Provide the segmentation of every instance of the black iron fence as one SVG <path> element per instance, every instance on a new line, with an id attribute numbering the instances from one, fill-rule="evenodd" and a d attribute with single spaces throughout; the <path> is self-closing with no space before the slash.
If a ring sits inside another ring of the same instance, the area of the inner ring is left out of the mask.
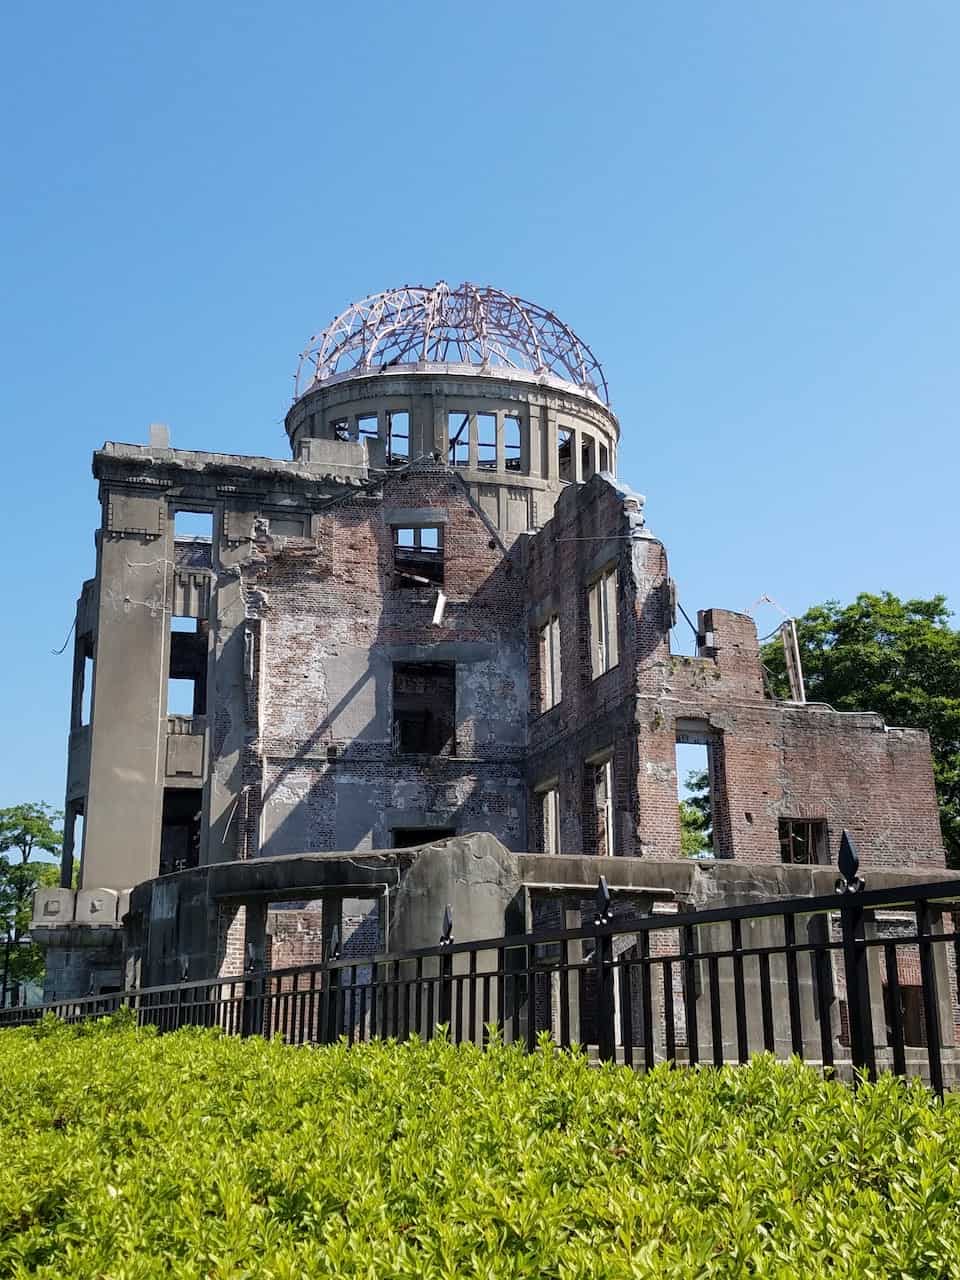
<path id="1" fill-rule="evenodd" d="M 854 866 L 838 883 L 838 894 L 692 912 L 661 910 L 640 917 L 618 915 L 603 879 L 584 925 L 471 942 L 455 942 L 449 908 L 438 945 L 408 953 L 362 958 L 330 954 L 323 963 L 105 994 L 0 1012 L 0 1027 L 30 1023 L 50 1012 L 71 1023 L 130 1008 L 140 1024 L 152 1024 L 162 1032 L 188 1025 L 215 1027 L 230 1035 L 279 1035 L 291 1045 L 434 1035 L 443 1023 L 452 1041 L 485 1044 L 492 1034 L 533 1048 L 544 1033 L 563 1048 L 577 1042 L 599 1058 L 645 1070 L 664 1060 L 682 1064 L 744 1062 L 756 1051 L 798 1055 L 810 1064 L 850 1079 L 856 1070 L 921 1075 L 938 1094 L 960 1081 L 960 1008 L 958 1002 L 960 880 L 885 890 L 865 891 Z"/>

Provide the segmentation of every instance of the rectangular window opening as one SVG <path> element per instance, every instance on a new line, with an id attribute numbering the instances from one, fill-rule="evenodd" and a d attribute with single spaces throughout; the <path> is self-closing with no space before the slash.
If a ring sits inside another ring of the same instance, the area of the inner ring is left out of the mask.
<path id="1" fill-rule="evenodd" d="M 174 514 L 174 535 L 175 541 L 192 541 L 213 542 L 213 511 L 194 511 L 177 509 Z"/>
<path id="2" fill-rule="evenodd" d="M 432 843 L 455 836 L 457 832 L 455 827 L 439 827 L 423 828 L 412 827 L 408 828 L 393 828 L 392 833 L 392 848 L 397 849 L 409 848 Z"/>
<path id="3" fill-rule="evenodd" d="M 388 465 L 399 465 L 407 463 L 410 457 L 409 440 L 409 414 L 405 411 L 388 411 L 387 416 L 387 459 Z"/>
<path id="4" fill-rule="evenodd" d="M 325 956 L 324 944 L 327 934 L 324 930 L 324 900 L 320 898 L 270 901 L 267 906 L 266 919 L 265 948 L 262 961 L 255 948 L 245 956 L 246 962 L 270 970 L 280 970 L 322 963 Z M 284 992 L 293 989 L 296 980 L 286 975 L 277 981 L 277 989 Z M 338 912 L 338 929 L 342 927 Z"/>
<path id="5" fill-rule="evenodd" d="M 393 743 L 395 752 L 403 754 L 455 755 L 456 697 L 456 672 L 454 663 L 396 663 L 393 668 Z"/>
<path id="6" fill-rule="evenodd" d="M 365 415 L 357 418 L 357 438 L 361 439 L 368 438 L 377 438 L 379 435 L 379 425 L 377 415 Z"/>
<path id="7" fill-rule="evenodd" d="M 170 663 L 167 696 L 167 715 L 200 716 L 206 714 L 208 650 L 208 621 L 174 616 L 171 620 L 170 649 Z"/>
<path id="8" fill-rule="evenodd" d="M 905 982 L 901 979 L 898 990 L 899 996 L 899 1007 L 894 1006 L 889 986 L 885 981 L 882 988 L 885 1019 L 889 1044 L 892 1034 L 894 1019 L 899 1022 L 905 1046 L 925 1047 L 927 1042 L 924 1010 L 923 989 L 920 984 Z M 845 1045 L 849 1045 L 849 1033 L 840 1040 Z M 844 1021 L 848 1023 L 848 1014 Z"/>
<path id="9" fill-rule="evenodd" d="M 608 758 L 591 766 L 596 833 L 595 831 L 596 850 L 597 856 L 612 856 L 615 852 L 614 827 L 614 803 L 613 758 Z"/>
<path id="10" fill-rule="evenodd" d="M 573 431 L 565 428 L 558 428 L 558 474 L 560 480 L 569 481 L 574 481 L 573 456 Z"/>
<path id="11" fill-rule="evenodd" d="M 442 585 L 444 580 L 443 526 L 428 526 L 406 527 L 394 526 L 393 531 L 394 565 L 396 576 L 396 585 L 402 588 L 427 588 Z"/>
<path id="12" fill-rule="evenodd" d="M 539 629 L 540 712 L 546 712 L 561 701 L 561 675 L 559 619 L 558 615 L 552 615 Z"/>
<path id="13" fill-rule="evenodd" d="M 676 767 L 681 836 L 681 852 L 684 856 L 696 858 L 709 858 L 714 856 L 713 839 L 713 805 L 709 746 L 707 741 L 677 741 L 676 748 Z M 696 737 L 684 733 L 684 737 Z"/>
<path id="14" fill-rule="evenodd" d="M 357 440 L 357 428 L 352 424 L 348 418 L 335 419 L 330 424 L 330 429 L 332 437 L 337 440 L 347 442 Z"/>
<path id="15" fill-rule="evenodd" d="M 601 442 L 598 447 L 599 457 L 598 470 L 603 473 L 609 472 L 610 468 L 609 461 L 609 448 Z"/>
<path id="16" fill-rule="evenodd" d="M 457 411 L 448 413 L 448 461 L 451 466 L 469 466 L 469 412 Z"/>
<path id="17" fill-rule="evenodd" d="M 588 614 L 592 678 L 595 679 L 619 664 L 618 620 L 617 615 L 617 572 L 615 568 L 609 568 L 588 588 Z"/>
<path id="18" fill-rule="evenodd" d="M 558 787 L 552 787 L 540 793 L 540 806 L 542 841 L 542 849 L 545 854 L 557 855 L 561 852 L 560 845 L 560 824 L 559 791 Z"/>
<path id="19" fill-rule="evenodd" d="M 495 469 L 497 465 L 496 414 L 478 413 L 476 417 L 477 429 L 477 463 L 479 468 L 486 469 Z"/>
<path id="20" fill-rule="evenodd" d="M 589 437 L 585 437 L 582 441 L 581 446 L 581 477 L 583 481 L 587 480 L 594 474 L 595 468 L 594 464 L 595 450 L 595 443 L 593 439 Z"/>
<path id="21" fill-rule="evenodd" d="M 80 726 L 89 725 L 91 719 L 94 664 L 92 652 L 88 650 L 84 652 L 80 706 Z"/>
<path id="22" fill-rule="evenodd" d="M 516 415 L 506 414 L 503 420 L 505 470 L 516 471 L 521 471 L 522 442 L 520 417 Z"/>
<path id="23" fill-rule="evenodd" d="M 791 819 L 781 818 L 778 823 L 781 860 L 785 863 L 805 865 L 829 864 L 829 855 L 827 823 L 825 819 Z"/>
<path id="24" fill-rule="evenodd" d="M 164 875 L 194 867 L 199 864 L 202 801 L 202 790 L 198 788 L 186 788 L 166 787 L 163 793 L 160 860 L 159 875 Z"/>
<path id="25" fill-rule="evenodd" d="M 83 808 L 77 808 L 73 828 L 73 847 L 71 880 L 73 884 L 63 887 L 73 887 L 73 885 L 79 884 L 82 871 L 85 818 Z"/>

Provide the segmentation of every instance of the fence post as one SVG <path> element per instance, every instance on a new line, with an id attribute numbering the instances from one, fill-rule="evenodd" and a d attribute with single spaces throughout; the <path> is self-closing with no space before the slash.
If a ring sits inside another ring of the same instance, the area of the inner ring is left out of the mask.
<path id="1" fill-rule="evenodd" d="M 336 1010 L 338 995 L 340 971 L 331 967 L 332 963 L 339 959 L 339 928 L 335 925 L 332 929 L 326 951 L 321 1000 L 321 1043 L 332 1044 L 336 1039 Z"/>
<path id="2" fill-rule="evenodd" d="M 864 880 L 858 876 L 859 860 L 849 834 L 844 830 L 837 861 L 841 876 L 836 883 L 836 890 L 839 895 L 845 979 L 852 1066 L 868 1076 L 876 1076 L 876 1066 L 869 981 L 868 956 L 865 942 L 864 913 L 859 896 L 864 887 Z M 821 1019 L 828 1016 L 827 1009 L 820 1009 Z"/>
<path id="3" fill-rule="evenodd" d="M 448 903 L 445 908 L 439 945 L 441 949 L 440 966 L 440 981 L 438 997 L 438 1023 L 447 1025 L 449 1034 L 452 1040 L 452 988 L 453 958 L 449 949 L 453 940 L 453 923 L 452 906 Z"/>
<path id="4" fill-rule="evenodd" d="M 610 933 L 600 931 L 612 921 L 611 895 L 605 877 L 600 875 L 596 896 L 597 910 L 594 919 L 594 926 L 598 931 L 595 935 L 595 952 L 598 987 L 598 1056 L 603 1061 L 613 1060 L 615 1056 L 615 1009 L 613 955 L 613 939 Z"/>

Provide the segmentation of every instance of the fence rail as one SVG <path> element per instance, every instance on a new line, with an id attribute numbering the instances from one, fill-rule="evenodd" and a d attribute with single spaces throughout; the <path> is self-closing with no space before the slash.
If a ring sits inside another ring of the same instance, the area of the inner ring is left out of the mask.
<path id="1" fill-rule="evenodd" d="M 323 963 L 123 991 L 0 1011 L 0 1028 L 32 1023 L 48 1012 L 75 1023 L 130 1007 L 139 1022 L 164 1032 L 188 1025 L 219 1027 L 228 1035 L 279 1035 L 290 1044 L 325 1044 L 344 1037 L 351 1043 L 386 1037 L 432 1036 L 443 1023 L 452 1041 L 485 1044 L 492 1033 L 532 1048 L 544 1032 L 563 1048 L 577 1041 L 602 1059 L 645 1070 L 664 1060 L 682 1064 L 744 1062 L 758 1050 L 801 1059 L 844 1077 L 883 1070 L 922 1076 L 938 1094 L 960 1082 L 960 1007 L 958 1003 L 960 880 L 865 892 L 854 868 L 832 896 L 788 899 L 713 910 L 630 916 L 616 915 L 604 880 L 599 885 L 592 924 L 470 942 L 455 942 L 448 908 L 439 945 L 402 954 L 343 958 L 334 951 Z"/>

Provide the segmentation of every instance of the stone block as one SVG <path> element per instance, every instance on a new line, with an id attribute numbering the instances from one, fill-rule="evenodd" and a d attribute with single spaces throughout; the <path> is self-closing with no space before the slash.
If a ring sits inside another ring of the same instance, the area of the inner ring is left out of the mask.
<path id="1" fill-rule="evenodd" d="M 110 925 L 117 923 L 118 891 L 101 887 L 100 889 L 79 890 L 76 895 L 75 924 Z"/>
<path id="2" fill-rule="evenodd" d="M 75 894 L 72 889 L 62 888 L 40 888 L 34 894 L 30 929 L 59 927 L 73 922 L 75 909 Z"/>
<path id="3" fill-rule="evenodd" d="M 202 776 L 204 749 L 204 737 L 200 734 L 170 734 L 167 739 L 166 764 L 166 773 L 168 777 L 185 777 L 198 778 Z"/>

